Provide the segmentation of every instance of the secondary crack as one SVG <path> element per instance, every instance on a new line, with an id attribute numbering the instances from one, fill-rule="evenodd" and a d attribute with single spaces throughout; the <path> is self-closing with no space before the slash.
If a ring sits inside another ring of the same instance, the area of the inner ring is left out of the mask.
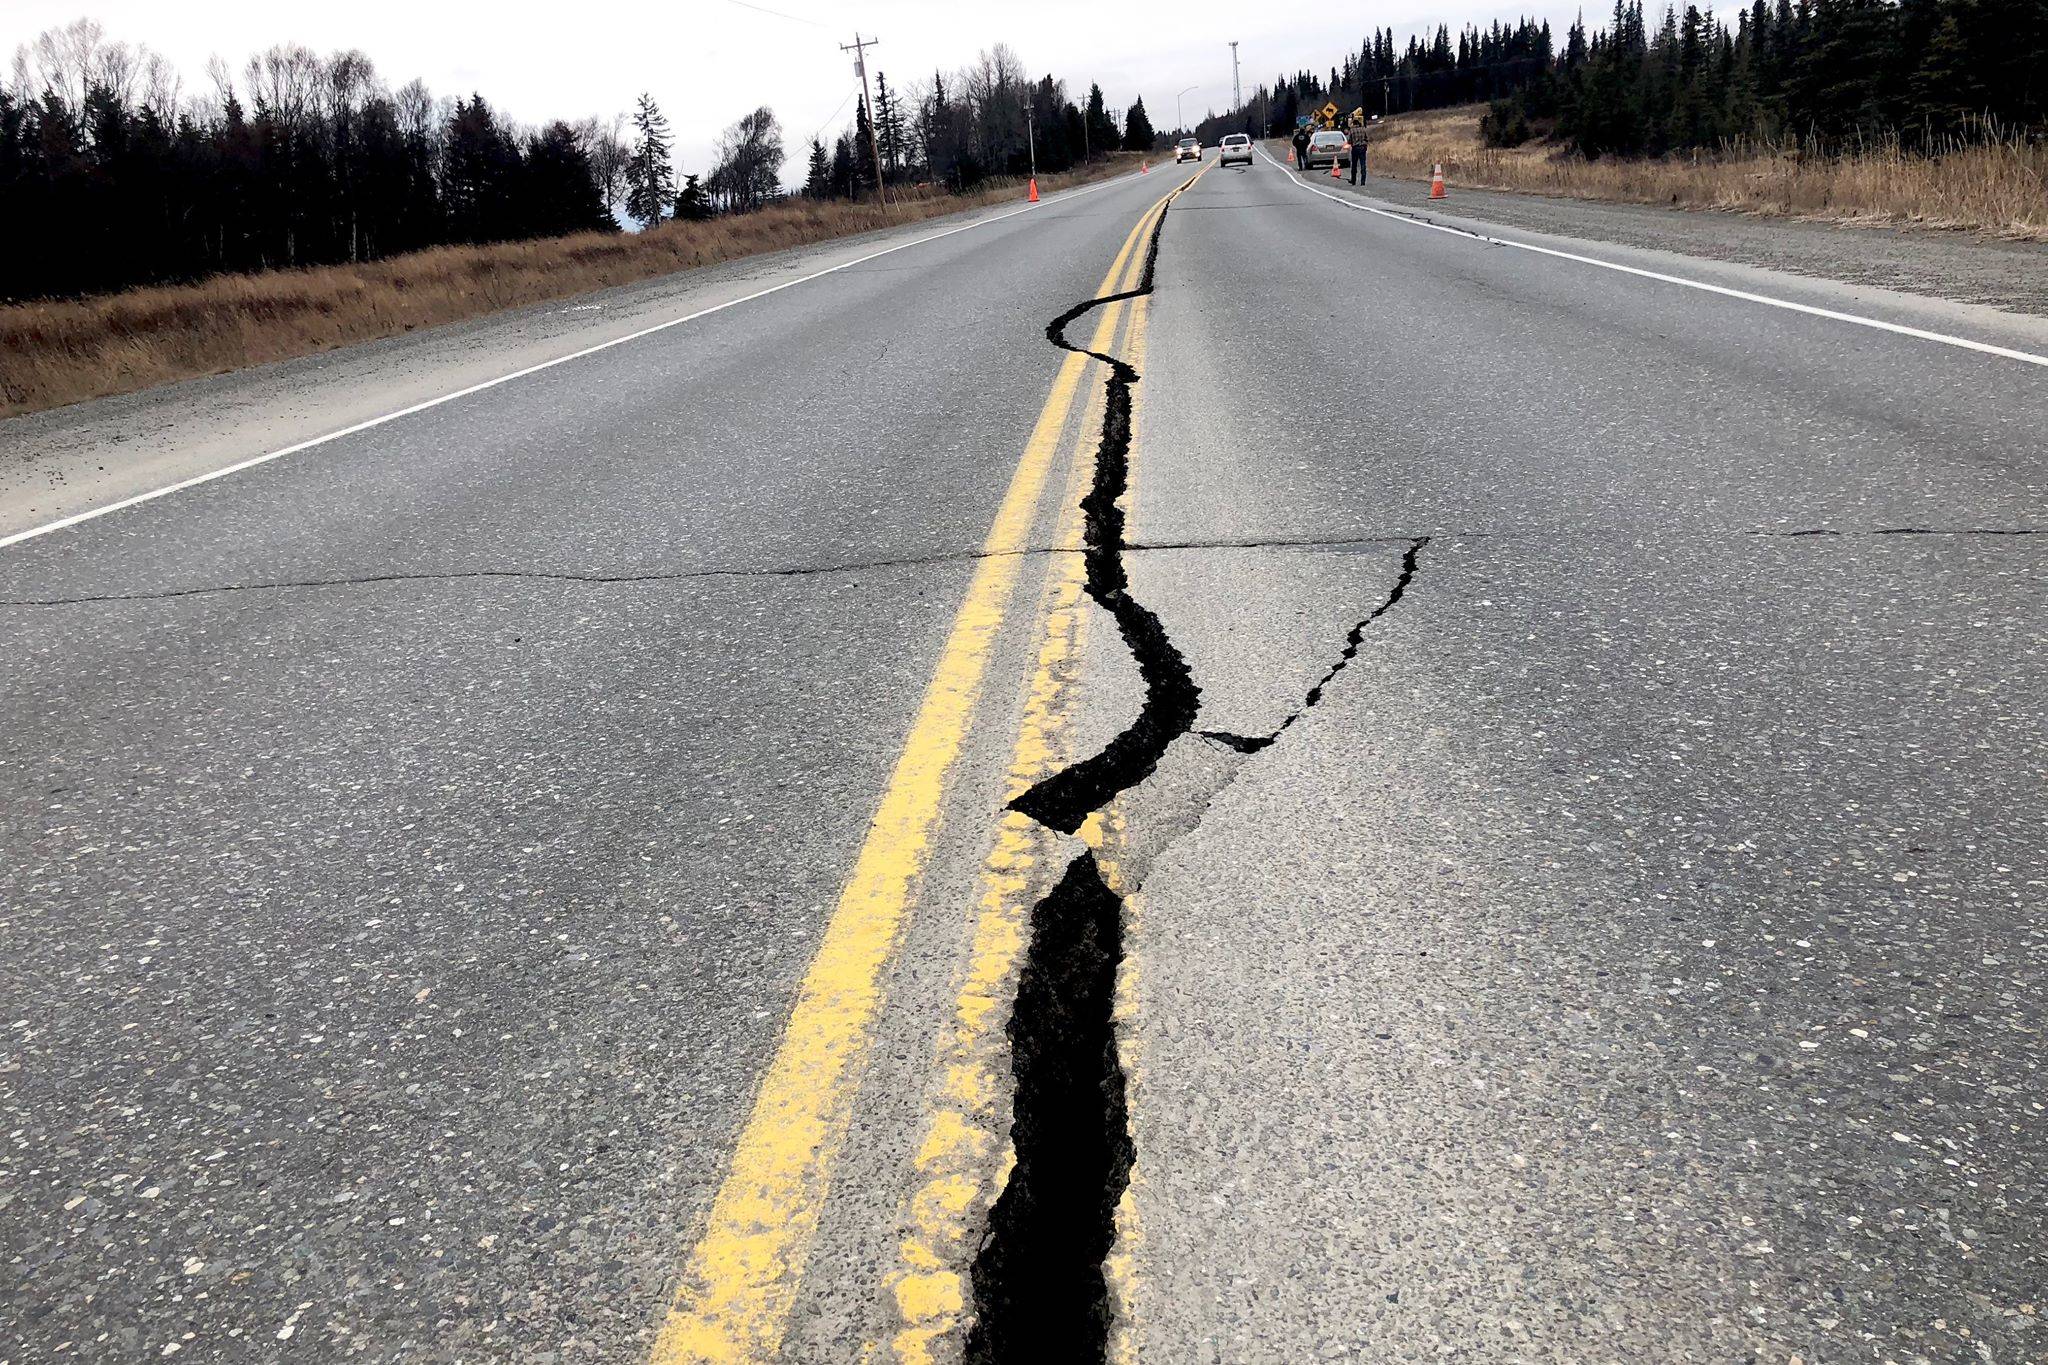
<path id="1" fill-rule="evenodd" d="M 924 555 L 807 565 L 745 567 L 635 573 L 615 573 L 538 570 L 476 570 L 378 574 L 211 585 L 133 593 L 115 593 L 60 597 L 0 599 L 0 607 L 50 607 L 167 600 L 239 593 L 308 590 L 397 583 L 502 580 L 553 581 L 601 586 L 700 580 L 795 578 L 976 562 L 988 558 L 1086 553 L 1085 549 L 1059 546 L 1033 546 L 994 551 L 953 551 Z M 1385 543 L 1411 543 L 1415 536 L 1366 536 L 1189 540 L 1123 543 L 1122 555 L 1195 550 L 1334 550 Z M 1851 538 L 1905 536 L 1950 537 L 2021 537 L 2048 534 L 2048 529 L 2032 527 L 1889 527 L 1851 530 L 1824 529 L 1708 531 L 1700 534 L 1779 538 Z M 1531 538 L 1553 542 L 1571 534 L 1555 531 L 1503 532 L 1442 532 L 1439 536 L 1460 540 Z M 1597 533 L 1596 538 L 1641 538 L 1625 529 Z M 1205 737 L 1227 741 L 1228 735 L 1203 731 Z"/>
<path id="2" fill-rule="evenodd" d="M 1328 687 L 1357 655 L 1367 629 L 1378 619 L 1399 604 L 1418 573 L 1421 553 L 1433 538 L 1425 535 L 1413 538 L 1403 556 L 1399 574 L 1389 593 L 1347 632 L 1344 646 L 1337 660 L 1308 691 L 1301 705 L 1286 716 L 1274 730 L 1267 734 L 1248 736 L 1220 731 L 1202 731 L 1202 736 L 1246 754 L 1257 752 L 1271 745 L 1306 712 L 1320 703 Z"/>
<path id="3" fill-rule="evenodd" d="M 41 607 L 166 600 L 240 593 L 320 589 L 384 584 L 499 580 L 557 582 L 600 586 L 726 579 L 799 578 L 971 562 L 997 557 L 1077 553 L 1059 548 L 1023 548 L 1012 550 L 940 553 L 932 555 L 810 565 L 612 573 L 553 570 L 468 570 L 409 573 L 386 573 L 240 584 L 212 585 L 138 593 L 0 600 L 0 606 Z"/>

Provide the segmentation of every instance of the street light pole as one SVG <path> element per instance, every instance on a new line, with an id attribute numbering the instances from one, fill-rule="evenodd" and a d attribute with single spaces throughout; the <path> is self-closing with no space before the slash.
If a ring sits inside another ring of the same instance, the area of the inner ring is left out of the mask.
<path id="1" fill-rule="evenodd" d="M 1182 113 L 1181 99 L 1185 94 L 1197 89 L 1198 85 L 1190 85 L 1176 94 L 1176 131 L 1184 135 L 1186 130 Z"/>

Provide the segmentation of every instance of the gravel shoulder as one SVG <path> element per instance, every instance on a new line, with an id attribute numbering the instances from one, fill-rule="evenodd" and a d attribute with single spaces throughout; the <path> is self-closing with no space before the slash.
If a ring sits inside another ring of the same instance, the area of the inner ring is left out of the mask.
<path id="1" fill-rule="evenodd" d="M 1560 198 L 1450 186 L 1447 201 L 1431 202 L 1427 183 L 1377 175 L 1370 180 L 1369 196 L 1393 206 L 1470 216 L 1503 226 L 1768 269 L 1856 286 L 1871 286 L 2035 316 L 2048 316 L 2048 244 L 2007 241 L 1967 233 L 1880 225 L 1765 218 L 1741 213 Z M 1330 181 L 1318 187 L 1349 191 L 1348 182 Z"/>

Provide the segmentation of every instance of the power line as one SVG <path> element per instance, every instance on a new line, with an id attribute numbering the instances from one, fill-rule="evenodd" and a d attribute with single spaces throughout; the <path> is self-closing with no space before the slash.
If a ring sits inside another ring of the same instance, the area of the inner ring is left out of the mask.
<path id="1" fill-rule="evenodd" d="M 744 0 L 727 0 L 727 2 L 739 7 L 817 28 L 825 28 L 824 24 L 799 16 L 793 15 Z"/>
<path id="2" fill-rule="evenodd" d="M 840 104 L 819 127 L 814 133 L 811 141 L 818 141 L 826 127 L 833 123 L 844 109 L 846 104 L 852 100 L 855 92 L 849 91 Z"/>

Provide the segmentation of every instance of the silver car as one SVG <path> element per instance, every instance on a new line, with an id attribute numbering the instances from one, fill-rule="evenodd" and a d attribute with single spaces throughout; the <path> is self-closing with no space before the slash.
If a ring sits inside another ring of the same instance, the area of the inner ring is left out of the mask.
<path id="1" fill-rule="evenodd" d="M 1185 160 L 1201 161 L 1202 152 L 1201 145 L 1197 138 L 1190 137 L 1180 139 L 1176 147 L 1175 164 Z"/>
<path id="2" fill-rule="evenodd" d="M 1219 166 L 1227 166 L 1236 161 L 1248 167 L 1252 164 L 1252 142 L 1247 134 L 1230 134 L 1222 138 L 1219 150 Z"/>
<path id="3" fill-rule="evenodd" d="M 1349 167 L 1351 156 L 1347 135 L 1342 131 L 1325 130 L 1312 133 L 1303 161 L 1302 169 L 1306 171 L 1320 166 Z"/>

